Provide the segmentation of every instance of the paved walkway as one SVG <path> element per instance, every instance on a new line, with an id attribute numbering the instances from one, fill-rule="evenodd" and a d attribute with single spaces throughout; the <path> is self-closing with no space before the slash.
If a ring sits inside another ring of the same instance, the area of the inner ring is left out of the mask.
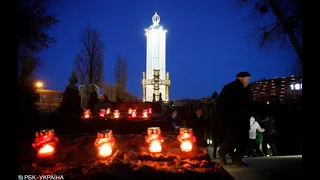
<path id="1" fill-rule="evenodd" d="M 302 179 L 302 155 L 296 156 L 288 156 L 262 157 L 244 158 L 243 161 L 248 164 L 248 167 L 238 167 L 234 165 L 229 165 L 223 167 L 229 172 L 228 173 L 236 179 L 234 180 L 273 180 L 280 179 L 285 180 Z M 210 155 L 212 155 L 212 148 L 208 148 Z M 213 159 L 214 161 L 219 162 L 219 159 Z M 228 159 L 228 163 L 231 163 L 231 159 Z"/>

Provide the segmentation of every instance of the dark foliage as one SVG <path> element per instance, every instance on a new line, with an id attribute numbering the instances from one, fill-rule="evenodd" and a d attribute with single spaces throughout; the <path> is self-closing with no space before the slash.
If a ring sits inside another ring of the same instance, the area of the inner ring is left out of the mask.
<path id="1" fill-rule="evenodd" d="M 36 102 L 39 102 L 39 97 L 36 93 L 33 82 L 34 80 L 33 73 L 38 63 L 39 59 L 34 54 L 48 48 L 51 44 L 55 42 L 55 39 L 48 34 L 51 29 L 51 26 L 59 22 L 54 14 L 48 14 L 47 10 L 49 6 L 49 0 L 18 0 L 17 22 L 17 26 L 18 60 L 18 77 L 17 112 L 17 126 L 19 133 L 30 132 L 34 131 L 36 129 L 38 113 Z"/>
<path id="2" fill-rule="evenodd" d="M 51 44 L 55 42 L 55 39 L 49 35 L 49 31 L 51 30 L 51 26 L 59 22 L 54 14 L 49 14 L 47 11 L 50 4 L 48 0 L 18 0 L 17 25 L 17 29 L 18 41 L 19 47 L 27 47 L 27 49 L 36 52 L 40 52 L 45 49 L 49 48 Z"/>
<path id="3" fill-rule="evenodd" d="M 18 0 L 17 22 L 18 50 L 18 74 L 21 74 L 23 64 L 26 59 L 33 59 L 34 63 L 33 71 L 34 71 L 39 60 L 34 54 L 49 48 L 52 43 L 55 43 L 55 39 L 49 35 L 52 25 L 56 24 L 59 22 L 54 14 L 49 14 L 47 11 L 50 4 L 48 0 Z"/>
<path id="4" fill-rule="evenodd" d="M 212 100 L 216 100 L 218 97 L 218 93 L 215 91 L 214 91 L 211 97 Z"/>
<path id="5" fill-rule="evenodd" d="M 68 86 L 63 94 L 62 103 L 61 101 L 60 111 L 64 113 L 71 114 L 80 114 L 82 110 L 81 107 L 81 99 L 80 97 L 78 88 L 74 86 Z"/>
<path id="6" fill-rule="evenodd" d="M 66 88 L 64 93 L 63 94 L 62 102 L 60 107 L 60 111 L 67 114 L 76 114 L 80 115 L 82 111 L 81 106 L 81 99 L 78 87 L 77 88 L 76 84 L 78 81 L 76 75 L 74 71 L 73 70 L 69 79 L 69 84 Z"/>
<path id="7" fill-rule="evenodd" d="M 34 132 L 37 121 L 38 115 L 38 111 L 36 103 L 39 102 L 39 95 L 35 92 L 35 88 L 31 85 L 26 85 L 22 83 L 18 83 L 17 104 L 17 115 L 16 113 L 17 126 L 18 132 L 22 133 L 27 132 Z"/>

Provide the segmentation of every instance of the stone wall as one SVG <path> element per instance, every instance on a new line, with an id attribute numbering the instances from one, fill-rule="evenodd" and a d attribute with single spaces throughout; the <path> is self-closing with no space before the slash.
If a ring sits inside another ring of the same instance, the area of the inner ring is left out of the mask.
<path id="1" fill-rule="evenodd" d="M 88 103 L 90 96 L 91 93 L 97 91 L 95 92 L 99 92 L 100 91 L 99 87 L 93 84 L 88 84 L 90 85 L 83 85 L 79 86 L 79 90 L 81 98 L 81 104 L 82 108 L 86 109 L 87 107 L 88 109 Z"/>

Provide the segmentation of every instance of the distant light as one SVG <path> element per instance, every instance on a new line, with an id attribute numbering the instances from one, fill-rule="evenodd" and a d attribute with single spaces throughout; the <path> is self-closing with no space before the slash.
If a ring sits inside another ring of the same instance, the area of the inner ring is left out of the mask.
<path id="1" fill-rule="evenodd" d="M 38 88 L 42 88 L 43 87 L 43 83 L 39 81 L 39 82 L 36 83 L 36 87 Z"/>
<path id="2" fill-rule="evenodd" d="M 266 104 L 270 104 L 268 100 L 266 103 Z"/>
<path id="3" fill-rule="evenodd" d="M 302 83 L 300 84 L 291 84 L 290 86 L 291 90 L 301 90 L 302 88 Z"/>

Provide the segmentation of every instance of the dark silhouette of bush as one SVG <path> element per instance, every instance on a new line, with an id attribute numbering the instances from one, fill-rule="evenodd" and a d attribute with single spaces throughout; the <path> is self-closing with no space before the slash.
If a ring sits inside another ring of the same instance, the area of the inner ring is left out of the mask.
<path id="1" fill-rule="evenodd" d="M 36 128 L 38 116 L 37 102 L 39 102 L 39 96 L 36 92 L 36 90 L 33 86 L 33 84 L 30 84 L 18 83 L 17 104 L 16 122 L 17 130 L 22 133 L 27 132 L 33 132 Z"/>
<path id="2" fill-rule="evenodd" d="M 78 80 L 74 71 L 73 70 L 69 79 L 69 83 L 64 92 L 63 95 L 62 101 L 59 109 L 62 113 L 69 114 L 75 114 L 80 115 L 82 111 L 81 104 L 81 99 L 78 87 L 76 85 L 78 81 Z"/>
<path id="3" fill-rule="evenodd" d="M 211 96 L 211 100 L 216 100 L 218 97 L 218 93 L 215 91 L 214 91 Z"/>

